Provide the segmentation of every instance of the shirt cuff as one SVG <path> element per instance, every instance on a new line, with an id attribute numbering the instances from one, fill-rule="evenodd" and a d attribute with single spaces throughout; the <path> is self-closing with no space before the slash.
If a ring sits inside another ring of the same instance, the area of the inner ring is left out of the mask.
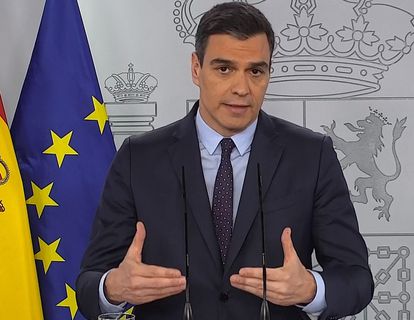
<path id="1" fill-rule="evenodd" d="M 99 304 L 101 311 L 102 312 L 106 313 L 110 313 L 123 312 L 126 305 L 126 302 L 116 305 L 110 303 L 105 296 L 104 291 L 104 283 L 107 276 L 111 270 L 108 270 L 102 277 L 99 284 Z"/>
<path id="2" fill-rule="evenodd" d="M 308 270 L 313 276 L 316 282 L 316 294 L 314 298 L 308 305 L 304 306 L 302 310 L 307 313 L 315 316 L 319 316 L 326 308 L 327 307 L 326 303 L 325 294 L 325 285 L 323 280 L 321 276 L 318 272 L 310 270 Z"/>

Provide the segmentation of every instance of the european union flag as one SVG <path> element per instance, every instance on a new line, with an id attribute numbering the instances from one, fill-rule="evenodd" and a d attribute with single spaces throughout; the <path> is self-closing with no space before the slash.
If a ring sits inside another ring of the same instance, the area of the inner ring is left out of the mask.
<path id="1" fill-rule="evenodd" d="M 92 222 L 108 168 L 115 152 L 114 144 L 81 17 L 78 5 L 76 0 L 46 0 L 40 27 L 29 67 L 12 126 L 12 135 L 24 185 L 41 294 L 45 320 L 60 319 L 83 319 L 77 309 L 75 294 L 75 281 L 79 270 L 81 259 L 89 237 Z"/>

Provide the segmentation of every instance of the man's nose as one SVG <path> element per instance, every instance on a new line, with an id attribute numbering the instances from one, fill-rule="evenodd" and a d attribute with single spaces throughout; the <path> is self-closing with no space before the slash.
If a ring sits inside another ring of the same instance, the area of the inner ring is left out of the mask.
<path id="1" fill-rule="evenodd" d="M 249 81 L 248 77 L 249 76 L 244 73 L 240 72 L 235 75 L 233 80 L 232 89 L 232 93 L 236 94 L 240 96 L 246 96 L 249 92 L 250 91 L 249 86 Z"/>

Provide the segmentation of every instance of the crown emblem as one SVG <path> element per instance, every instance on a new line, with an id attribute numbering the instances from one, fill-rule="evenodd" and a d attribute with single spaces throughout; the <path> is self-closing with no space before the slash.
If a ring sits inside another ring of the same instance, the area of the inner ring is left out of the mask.
<path id="1" fill-rule="evenodd" d="M 374 109 L 371 107 L 369 107 L 370 113 L 379 119 L 383 125 L 389 125 L 393 124 L 388 121 L 388 117 L 384 116 L 384 114 L 376 109 Z"/>
<path id="2" fill-rule="evenodd" d="M 290 8 L 293 13 L 293 23 L 289 23 L 281 30 L 276 38 L 276 46 L 272 65 L 274 69 L 271 79 L 270 91 L 275 91 L 274 96 L 281 96 L 277 91 L 278 85 L 288 81 L 295 81 L 302 86 L 302 90 L 298 90 L 291 96 L 306 97 L 318 97 L 322 96 L 339 97 L 357 96 L 378 91 L 380 87 L 380 81 L 390 66 L 396 63 L 405 55 L 409 53 L 414 42 L 414 33 L 413 16 L 405 11 L 394 6 L 376 4 L 371 0 L 354 0 L 350 7 L 350 1 L 343 0 L 340 8 L 335 9 L 348 18 L 344 20 L 340 19 L 340 24 L 330 23 L 324 23 L 321 16 L 332 11 L 322 6 L 322 1 L 312 0 L 291 0 Z M 384 28 L 384 17 L 392 18 L 401 21 L 402 28 Z M 321 12 L 317 9 L 326 9 Z M 329 16 L 325 18 L 334 18 Z"/>
<path id="3" fill-rule="evenodd" d="M 148 73 L 134 72 L 133 65 L 131 62 L 128 66 L 128 71 L 117 74 L 113 74 L 105 80 L 105 87 L 113 96 L 116 102 L 132 103 L 139 102 L 148 102 L 149 97 L 158 85 L 157 79 Z"/>
<path id="4" fill-rule="evenodd" d="M 406 55 L 410 53 L 414 42 L 414 15 L 401 8 L 372 0 L 292 0 L 275 6 L 273 1 L 245 1 L 262 6 L 270 19 L 276 34 L 274 54 L 272 58 L 272 72 L 267 94 L 267 98 L 317 98 L 326 97 L 339 98 L 365 95 L 381 90 L 380 82 L 390 67 L 398 62 Z M 196 5 L 195 0 L 176 0 L 175 4 L 176 8 L 173 12 L 177 31 L 184 43 L 194 44 L 194 35 L 201 16 L 200 4 Z M 387 19 L 399 22 L 391 24 L 387 23 Z"/>

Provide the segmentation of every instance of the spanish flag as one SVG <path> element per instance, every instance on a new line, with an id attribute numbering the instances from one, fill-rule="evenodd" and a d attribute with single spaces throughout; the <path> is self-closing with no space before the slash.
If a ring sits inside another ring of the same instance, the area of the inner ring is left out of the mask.
<path id="1" fill-rule="evenodd" d="M 12 316 L 22 319 L 43 319 L 39 290 L 34 260 L 34 256 L 22 183 L 10 134 L 2 101 L 0 96 L 0 319 L 8 319 Z"/>

